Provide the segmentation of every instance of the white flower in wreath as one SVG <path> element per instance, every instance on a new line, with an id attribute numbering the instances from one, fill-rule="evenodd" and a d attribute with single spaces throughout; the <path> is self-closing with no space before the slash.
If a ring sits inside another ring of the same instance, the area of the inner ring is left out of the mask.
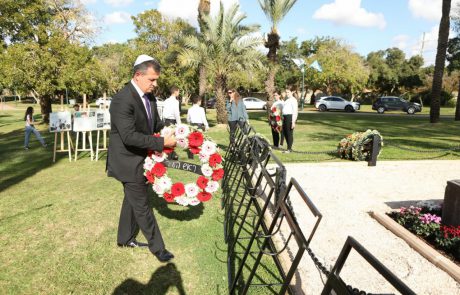
<path id="1" fill-rule="evenodd" d="M 209 156 L 215 153 L 216 153 L 217 147 L 216 143 L 209 141 L 204 141 L 201 148 L 201 153 L 202 153 Z"/>
<path id="2" fill-rule="evenodd" d="M 164 127 L 160 132 L 161 136 L 164 137 L 170 136 L 170 135 L 174 134 L 174 129 L 169 127 Z"/>
<path id="3" fill-rule="evenodd" d="M 152 157 L 153 161 L 158 162 L 162 162 L 167 158 L 167 154 L 163 152 L 161 155 L 158 155 L 154 153 L 153 155 L 152 153 Z"/>
<path id="4" fill-rule="evenodd" d="M 195 206 L 201 203 L 197 198 L 191 198 L 188 200 L 189 204 L 189 205 L 194 206 Z"/>
<path id="5" fill-rule="evenodd" d="M 178 139 L 184 138 L 188 138 L 187 137 L 190 132 L 190 131 L 187 125 L 178 125 L 176 129 L 175 134 Z"/>
<path id="6" fill-rule="evenodd" d="M 153 191 L 159 195 L 160 195 L 164 194 L 165 190 L 164 189 L 160 184 L 155 182 L 152 186 Z"/>
<path id="7" fill-rule="evenodd" d="M 189 143 L 188 142 L 187 138 L 178 138 L 177 141 L 177 145 L 182 148 L 187 148 Z"/>
<path id="8" fill-rule="evenodd" d="M 199 191 L 199 187 L 194 183 L 189 183 L 185 185 L 185 190 L 187 197 L 192 198 L 196 197 L 198 195 Z"/>
<path id="9" fill-rule="evenodd" d="M 145 162 L 144 160 L 144 164 L 143 166 L 144 170 L 151 170 L 153 168 L 154 164 L 153 160 L 150 157 L 146 157 Z"/>
<path id="10" fill-rule="evenodd" d="M 199 158 L 202 163 L 208 163 L 209 161 L 209 159 L 210 155 L 206 155 L 201 152 L 199 154 Z"/>
<path id="11" fill-rule="evenodd" d="M 184 196 L 179 196 L 174 199 L 176 202 L 177 203 L 183 206 L 186 206 L 190 204 L 190 199 Z"/>
<path id="12" fill-rule="evenodd" d="M 158 183 L 162 188 L 164 192 L 170 190 L 172 186 L 172 181 L 169 177 L 165 176 L 162 176 L 162 177 L 156 180 L 155 183 Z"/>
<path id="13" fill-rule="evenodd" d="M 201 166 L 201 170 L 204 176 L 209 177 L 211 177 L 213 173 L 213 169 L 208 165 L 210 164 L 204 164 Z"/>
<path id="14" fill-rule="evenodd" d="M 205 189 L 205 191 L 212 194 L 212 193 L 216 192 L 219 188 L 219 183 L 216 181 L 209 181 Z"/>

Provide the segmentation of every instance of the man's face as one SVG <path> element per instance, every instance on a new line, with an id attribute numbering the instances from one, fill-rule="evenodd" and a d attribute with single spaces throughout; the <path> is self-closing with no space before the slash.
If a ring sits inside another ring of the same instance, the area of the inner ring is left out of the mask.
<path id="1" fill-rule="evenodd" d="M 292 96 L 292 92 L 290 90 L 286 90 L 286 95 L 287 97 L 291 97 Z"/>
<path id="2" fill-rule="evenodd" d="M 157 85 L 157 81 L 160 75 L 160 74 L 155 71 L 152 67 L 149 67 L 146 72 L 147 73 L 136 72 L 135 77 L 134 75 L 134 80 L 139 88 L 145 93 L 151 93 Z"/>

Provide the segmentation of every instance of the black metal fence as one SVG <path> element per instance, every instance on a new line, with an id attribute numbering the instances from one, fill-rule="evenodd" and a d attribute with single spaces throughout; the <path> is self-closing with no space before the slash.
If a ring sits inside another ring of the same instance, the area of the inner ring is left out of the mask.
<path id="1" fill-rule="evenodd" d="M 411 290 L 356 241 L 350 237 L 347 241 L 333 269 L 328 270 L 320 264 L 309 246 L 322 219 L 322 215 L 312 200 L 293 177 L 287 184 L 285 166 L 273 153 L 268 142 L 258 136 L 251 126 L 245 124 L 242 128 L 238 128 L 226 151 L 224 167 L 226 172 L 222 186 L 223 191 L 222 204 L 224 211 L 224 234 L 228 249 L 227 259 L 229 294 L 247 294 L 252 288 L 265 288 L 261 294 L 295 294 L 292 285 L 293 278 L 299 275 L 297 271 L 302 258 L 306 252 L 328 277 L 322 294 L 367 294 L 344 283 L 340 276 L 340 271 L 352 247 L 360 254 L 402 294 L 415 294 Z M 303 212 L 312 220 L 313 227 L 306 231 L 302 230 L 296 218 L 291 202 L 293 194 L 300 197 L 310 212 Z M 376 153 L 373 153 L 368 165 L 375 165 Z"/>

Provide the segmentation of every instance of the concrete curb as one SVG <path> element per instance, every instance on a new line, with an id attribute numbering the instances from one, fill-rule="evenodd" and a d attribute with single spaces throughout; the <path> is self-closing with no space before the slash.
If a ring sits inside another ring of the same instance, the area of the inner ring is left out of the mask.
<path id="1" fill-rule="evenodd" d="M 370 215 L 389 230 L 399 237 L 403 239 L 410 246 L 418 252 L 433 264 L 449 274 L 453 278 L 460 283 L 460 267 L 439 253 L 419 238 L 410 232 L 402 226 L 396 222 L 384 213 L 374 212 L 370 212 Z"/>

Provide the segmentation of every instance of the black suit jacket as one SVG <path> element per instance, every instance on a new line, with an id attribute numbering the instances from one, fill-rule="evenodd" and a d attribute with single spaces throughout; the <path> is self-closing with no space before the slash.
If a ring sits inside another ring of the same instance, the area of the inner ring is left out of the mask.
<path id="1" fill-rule="evenodd" d="M 151 136 L 153 132 L 158 132 L 163 128 L 163 124 L 159 117 L 157 109 L 156 100 L 153 95 L 149 95 L 153 120 L 153 131 L 149 127 L 147 114 L 141 97 L 130 81 L 126 86 L 113 97 L 110 107 L 111 123 L 110 137 L 106 169 L 109 176 L 114 177 L 122 182 L 130 182 L 145 183 L 145 178 L 143 174 L 143 163 L 148 153 L 148 150 L 163 151 L 164 139 Z"/>

